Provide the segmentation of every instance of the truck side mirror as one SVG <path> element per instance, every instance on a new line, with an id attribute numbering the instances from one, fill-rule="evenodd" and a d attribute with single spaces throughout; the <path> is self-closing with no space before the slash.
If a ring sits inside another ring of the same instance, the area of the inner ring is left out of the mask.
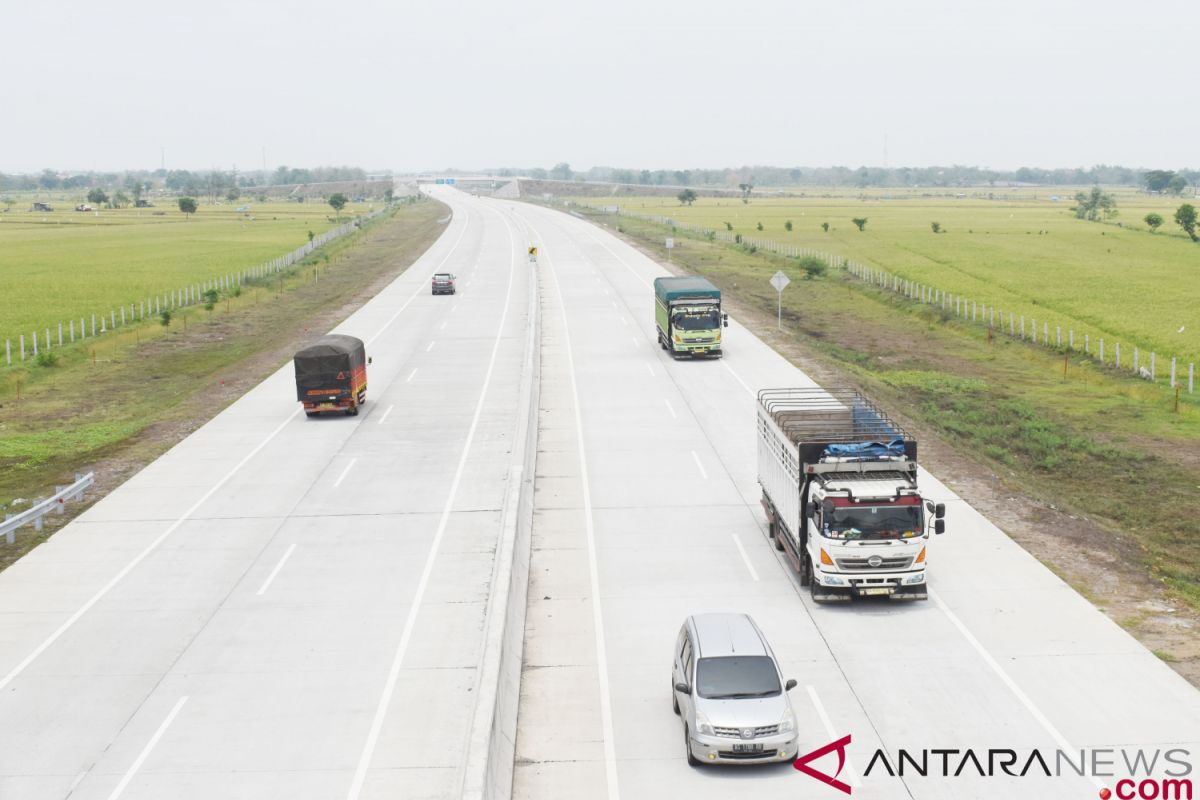
<path id="1" fill-rule="evenodd" d="M 812 500 L 809 505 L 811 515 L 815 516 L 819 513 L 820 509 L 820 502 L 816 500 Z"/>
<path id="2" fill-rule="evenodd" d="M 942 519 L 945 515 L 946 507 L 944 503 L 938 503 L 935 508 L 935 519 Z"/>
<path id="3" fill-rule="evenodd" d="M 723 323 L 724 327 L 728 327 L 729 325 L 729 321 L 728 314 L 726 313 L 724 314 L 723 315 Z"/>
<path id="4" fill-rule="evenodd" d="M 370 364 L 373 363 L 373 359 L 372 357 L 368 357 L 368 362 L 366 363 Z"/>
<path id="5" fill-rule="evenodd" d="M 945 519 L 936 519 L 934 523 L 934 530 L 935 534 L 943 534 L 945 531 Z"/>
<path id="6" fill-rule="evenodd" d="M 691 695 L 691 688 L 687 683 L 679 682 L 674 685 L 675 690 L 682 693 L 686 695 Z"/>

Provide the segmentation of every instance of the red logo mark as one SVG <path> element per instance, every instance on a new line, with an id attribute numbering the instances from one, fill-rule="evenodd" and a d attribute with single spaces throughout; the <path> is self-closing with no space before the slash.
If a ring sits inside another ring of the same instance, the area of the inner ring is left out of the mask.
<path id="1" fill-rule="evenodd" d="M 851 743 L 851 735 L 846 735 L 840 739 L 795 759 L 792 766 L 799 771 L 848 795 L 852 792 L 851 787 L 844 782 L 837 779 L 846 762 L 846 746 Z M 832 777 L 809 766 L 809 762 L 816 760 L 836 750 L 838 757 L 838 768 Z"/>

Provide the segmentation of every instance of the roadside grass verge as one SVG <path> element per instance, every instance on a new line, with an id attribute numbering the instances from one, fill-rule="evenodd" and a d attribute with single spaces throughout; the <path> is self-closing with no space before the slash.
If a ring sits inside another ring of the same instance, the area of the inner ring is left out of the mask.
<path id="1" fill-rule="evenodd" d="M 88 496 L 93 498 L 118 484 L 217 413 L 288 360 L 300 342 L 333 326 L 419 257 L 445 228 L 436 221 L 448 213 L 444 204 L 426 201 L 404 206 L 365 225 L 361 231 L 330 243 L 265 286 L 247 286 L 236 296 L 222 296 L 210 312 L 199 306 L 176 310 L 169 327 L 151 323 L 123 330 L 57 351 L 61 359 L 52 367 L 31 366 L 7 376 L 0 386 L 0 509 L 18 511 L 12 500 L 47 496 L 55 484 L 71 483 L 75 473 L 97 468 L 98 486 Z M 42 535 L 22 527 L 15 546 L 0 545 L 0 567 L 7 565 L 51 534 L 59 518 L 50 516 Z M 20 401 L 16 395 L 17 378 L 22 379 Z"/>
<path id="2" fill-rule="evenodd" d="M 776 294 L 767 279 L 780 268 L 794 281 L 784 293 L 783 318 L 786 331 L 819 358 L 848 374 L 883 405 L 937 432 L 962 454 L 988 468 L 1015 490 L 1100 526 L 1107 534 L 1103 547 L 1117 559 L 1133 562 L 1178 599 L 1200 610 L 1200 517 L 1195 511 L 1200 479 L 1200 403 L 1185 398 L 1176 414 L 1170 389 L 1127 377 L 1085 360 L 1031 346 L 956 322 L 950 316 L 834 272 L 825 278 L 805 280 L 796 260 L 685 235 L 662 225 L 621 217 L 619 230 L 665 261 L 664 237 L 672 234 L 677 242 L 671 258 L 680 267 L 709 278 L 738 302 L 774 319 Z M 589 215 L 602 224 L 614 222 L 612 217 Z"/>

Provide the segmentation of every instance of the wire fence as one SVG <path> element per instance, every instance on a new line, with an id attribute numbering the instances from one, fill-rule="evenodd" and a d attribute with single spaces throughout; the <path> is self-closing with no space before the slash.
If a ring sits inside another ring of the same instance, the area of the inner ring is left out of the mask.
<path id="1" fill-rule="evenodd" d="M 5 367 L 19 366 L 28 360 L 36 361 L 42 354 L 137 323 L 160 316 L 164 312 L 206 303 L 206 294 L 211 291 L 225 292 L 288 270 L 321 246 L 356 230 L 365 222 L 377 217 L 388 210 L 387 206 L 356 218 L 314 237 L 304 245 L 284 255 L 247 269 L 218 276 L 188 285 L 180 286 L 103 311 L 75 317 L 33 330 L 28 337 L 23 333 L 5 339 Z"/>
<path id="2" fill-rule="evenodd" d="M 1147 381 L 1158 383 L 1164 370 L 1171 389 L 1185 390 L 1189 395 L 1195 392 L 1195 363 L 1187 363 L 1185 377 L 1182 361 L 1175 356 L 1159 357 L 1153 350 L 1148 353 L 1127 344 L 1123 355 L 1121 341 L 1109 341 L 1088 331 L 1076 331 L 1043 317 L 1039 320 L 979 299 L 954 294 L 939 288 L 918 283 L 897 274 L 822 251 L 695 225 L 663 216 L 632 213 L 615 206 L 602 206 L 572 201 L 573 205 L 580 206 L 599 213 L 646 221 L 716 240 L 795 258 L 813 257 L 864 282 L 934 308 L 963 322 L 979 325 L 1012 338 L 1068 354 L 1075 353 L 1114 370 L 1125 370 Z"/>

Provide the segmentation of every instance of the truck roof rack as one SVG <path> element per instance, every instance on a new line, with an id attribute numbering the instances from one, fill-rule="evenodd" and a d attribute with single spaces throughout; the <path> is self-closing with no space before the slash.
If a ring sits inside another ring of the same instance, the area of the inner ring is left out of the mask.
<path id="1" fill-rule="evenodd" d="M 814 465 L 821 460 L 828 445 L 902 441 L 905 453 L 902 459 L 913 462 L 917 460 L 916 441 L 872 402 L 854 388 L 810 388 L 764 389 L 758 392 L 758 401 L 761 409 L 766 412 L 784 434 L 798 448 L 801 462 Z"/>

